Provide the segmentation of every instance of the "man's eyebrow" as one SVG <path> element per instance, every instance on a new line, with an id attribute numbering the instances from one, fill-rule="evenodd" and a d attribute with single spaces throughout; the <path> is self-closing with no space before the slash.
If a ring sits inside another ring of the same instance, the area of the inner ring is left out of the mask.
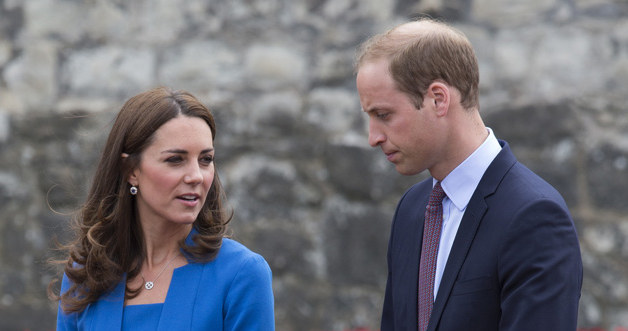
<path id="1" fill-rule="evenodd" d="M 362 111 L 368 114 L 373 113 L 379 111 L 383 110 L 382 109 L 381 107 L 374 106 L 376 107 L 372 107 L 368 109 L 366 109 L 362 108 Z"/>

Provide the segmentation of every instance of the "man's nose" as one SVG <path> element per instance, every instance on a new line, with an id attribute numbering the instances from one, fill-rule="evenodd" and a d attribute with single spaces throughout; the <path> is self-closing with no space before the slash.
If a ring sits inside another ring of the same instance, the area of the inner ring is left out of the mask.
<path id="1" fill-rule="evenodd" d="M 377 124 L 372 121 L 369 121 L 369 133 L 368 140 L 369 144 L 373 147 L 377 147 L 378 146 L 385 141 L 386 137 L 383 132 L 379 129 Z"/>

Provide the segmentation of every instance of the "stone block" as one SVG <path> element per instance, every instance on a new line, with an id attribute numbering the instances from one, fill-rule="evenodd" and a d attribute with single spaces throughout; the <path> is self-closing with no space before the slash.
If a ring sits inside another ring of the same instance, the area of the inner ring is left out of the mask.
<path id="1" fill-rule="evenodd" d="M 253 93 L 248 97 L 239 102 L 243 105 L 238 108 L 237 118 L 233 117 L 233 120 L 243 122 L 242 126 L 247 128 L 249 132 L 256 132 L 257 139 L 276 139 L 277 143 L 288 140 L 298 140 L 303 134 L 304 125 L 303 116 L 304 101 L 302 95 L 292 90 L 263 93 Z"/>
<path id="2" fill-rule="evenodd" d="M 603 19 L 620 19 L 625 17 L 628 13 L 628 6 L 625 2 L 608 0 L 575 0 L 574 4 L 579 12 L 588 16 Z"/>
<path id="3" fill-rule="evenodd" d="M 306 70 L 306 58 L 298 48 L 279 44 L 271 45 L 267 45 L 257 44 L 252 46 L 247 50 L 244 65 L 247 85 L 255 89 L 265 90 L 295 88 L 299 90 L 305 87 L 307 79 L 309 74 Z"/>
<path id="4" fill-rule="evenodd" d="M 545 29 L 542 38 L 538 39 L 530 54 L 530 76 L 527 77 L 525 86 L 527 95 L 534 95 L 544 101 L 553 103 L 568 98 L 576 98 L 593 90 L 603 89 L 606 75 L 590 75 L 591 71 L 601 73 L 607 71 L 606 64 L 612 57 L 611 44 L 606 35 L 594 33 L 581 28 L 567 27 L 554 30 Z M 587 68 L 586 72 L 578 69 L 578 68 Z"/>
<path id="5" fill-rule="evenodd" d="M 509 0 L 505 1 L 499 0 L 477 0 L 472 2 L 471 8 L 472 12 L 472 16 L 475 20 L 484 22 L 496 27 L 508 27 L 526 25 L 532 22 L 541 22 L 546 12 L 552 9 L 558 4 L 558 0 L 535 0 L 527 1 Z"/>
<path id="6" fill-rule="evenodd" d="M 113 97 L 119 96 L 128 97 L 143 89 L 154 87 L 156 81 L 154 71 L 156 58 L 154 53 L 149 49 L 135 48 L 123 48 L 115 46 L 105 46 L 81 50 L 71 54 L 63 65 L 61 72 L 62 80 L 68 87 L 70 96 L 87 96 L 98 97 L 102 96 Z"/>
<path id="7" fill-rule="evenodd" d="M 8 41 L 4 40 L 0 40 L 0 67 L 3 67 L 9 60 L 11 56 L 12 50 L 12 46 Z"/>
<path id="8" fill-rule="evenodd" d="M 354 85 L 353 72 L 354 50 L 345 50 L 341 51 L 335 50 L 328 50 L 326 49 L 314 58 L 315 64 L 312 74 L 314 80 L 318 81 L 326 86 L 339 84 L 343 85 L 348 79 L 353 86 Z"/>
<path id="9" fill-rule="evenodd" d="M 374 162 L 375 155 L 368 149 L 358 147 L 341 145 L 332 145 L 327 146 L 325 154 L 326 168 L 329 174 L 329 184 L 344 196 L 350 199 L 360 200 L 365 199 L 369 199 L 373 186 L 375 176 L 372 165 Z"/>
<path id="10" fill-rule="evenodd" d="M 7 113 L 0 111 L 0 145 L 6 143 L 9 138 L 11 134 L 10 121 L 10 117 Z"/>
<path id="11" fill-rule="evenodd" d="M 354 91 L 340 88 L 316 88 L 311 91 L 309 96 L 305 120 L 315 126 L 321 135 L 332 141 L 342 140 L 342 136 L 346 135 L 352 132 L 365 132 L 364 121 L 366 116 L 361 110 L 359 100 Z M 363 146 L 368 147 L 366 138 L 363 143 Z"/>
<path id="12" fill-rule="evenodd" d="M 26 36 L 32 40 L 40 40 L 52 36 L 68 42 L 76 42 L 82 37 L 85 28 L 90 22 L 85 20 L 84 11 L 87 7 L 79 2 L 71 1 L 39 0 L 33 1 L 26 1 L 23 3 L 24 21 L 24 28 Z"/>
<path id="13" fill-rule="evenodd" d="M 7 64 L 4 71 L 4 79 L 10 92 L 15 95 L 18 99 L 23 111 L 46 112 L 50 110 L 50 106 L 55 100 L 57 95 L 58 87 L 56 80 L 57 64 L 57 48 L 53 43 L 45 42 L 41 42 L 36 44 L 31 45 L 23 50 L 22 54 Z"/>
<path id="14" fill-rule="evenodd" d="M 234 232 L 234 239 L 241 241 L 253 250 L 264 256 L 270 266 L 276 280 L 295 277 L 303 281 L 312 281 L 320 271 L 316 270 L 319 265 L 308 258 L 308 252 L 315 251 L 315 246 L 313 234 L 308 232 L 302 224 L 303 220 L 282 216 L 278 216 L 265 221 L 251 223 L 251 220 L 245 220 L 239 216 L 241 215 L 238 208 L 236 214 L 232 228 Z"/>
<path id="15" fill-rule="evenodd" d="M 576 133 L 583 128 L 572 106 L 563 104 L 549 105 L 538 104 L 514 109 L 505 109 L 500 112 L 488 114 L 484 117 L 485 124 L 493 129 L 497 137 L 508 141 L 512 144 L 536 149 L 540 150 L 549 144 L 555 144 L 567 138 L 575 139 Z"/>
<path id="16" fill-rule="evenodd" d="M 386 279 L 386 250 L 392 215 L 385 215 L 377 204 L 365 202 L 357 203 L 338 199 L 330 202 L 325 211 L 326 217 L 324 228 L 325 251 L 328 268 L 328 280 L 337 287 L 366 286 L 384 289 Z"/>
<path id="17" fill-rule="evenodd" d="M 593 205 L 597 208 L 605 210 L 611 210 L 624 213 L 628 211 L 628 206 L 626 203 L 626 195 L 619 193 L 625 191 L 628 186 L 628 177 L 627 173 L 628 163 L 628 155 L 625 150 L 619 149 L 611 145 L 603 145 L 591 151 L 587 158 L 586 168 L 589 169 L 588 174 L 587 181 L 589 192 Z"/>
<path id="18" fill-rule="evenodd" d="M 163 58 L 157 70 L 157 80 L 160 84 L 178 89 L 188 90 L 196 94 L 204 94 L 213 89 L 226 89 L 239 90 L 244 83 L 243 70 L 243 58 L 241 52 L 225 43 L 213 40 L 205 41 L 192 40 L 178 45 L 174 45 L 164 51 Z"/>

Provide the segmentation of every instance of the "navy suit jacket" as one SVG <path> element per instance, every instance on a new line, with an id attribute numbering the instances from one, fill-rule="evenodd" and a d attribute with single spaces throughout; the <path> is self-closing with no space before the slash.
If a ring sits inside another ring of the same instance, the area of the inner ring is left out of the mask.
<path id="1" fill-rule="evenodd" d="M 486 331 L 497 330 L 523 330 L 576 331 L 578 307 L 582 282 L 582 264 L 579 245 L 574 225 L 563 199 L 555 189 L 516 160 L 507 143 L 500 141 L 502 149 L 486 171 L 467 206 L 446 264 L 427 330 L 453 331 L 468 330 Z M 417 296 L 419 263 L 425 210 L 432 183 L 431 178 L 412 186 L 404 195 L 398 205 L 394 218 L 388 248 L 388 276 L 381 325 L 381 331 L 417 330 Z"/>

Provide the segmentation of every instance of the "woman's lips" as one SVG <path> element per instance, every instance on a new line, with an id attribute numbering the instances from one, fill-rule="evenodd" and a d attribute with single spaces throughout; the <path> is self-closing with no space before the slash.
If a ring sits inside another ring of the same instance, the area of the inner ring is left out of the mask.
<path id="1" fill-rule="evenodd" d="M 193 207 L 197 205 L 198 204 L 200 200 L 199 195 L 195 194 L 187 194 L 179 196 L 176 198 L 183 203 L 185 205 L 189 207 Z"/>

